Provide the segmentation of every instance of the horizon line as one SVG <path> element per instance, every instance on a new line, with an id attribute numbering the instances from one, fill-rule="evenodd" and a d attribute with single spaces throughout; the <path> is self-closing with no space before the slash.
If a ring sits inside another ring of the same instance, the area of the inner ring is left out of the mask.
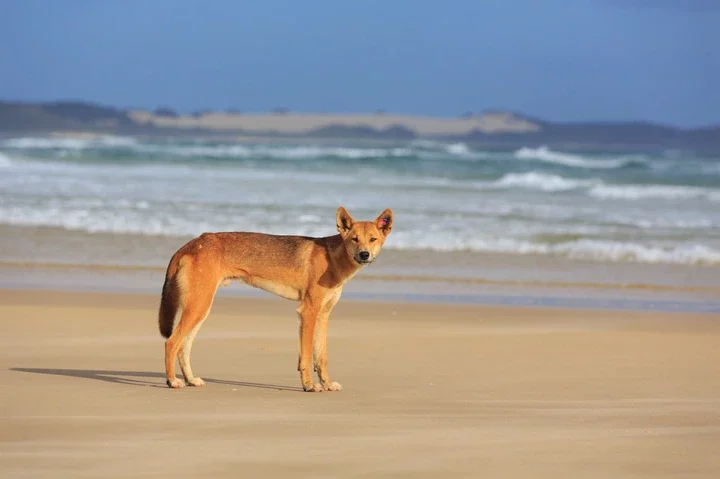
<path id="1" fill-rule="evenodd" d="M 35 105 L 76 103 L 115 109 L 125 112 L 134 111 L 143 111 L 155 114 L 156 111 L 165 109 L 179 116 L 187 117 L 199 114 L 216 113 L 223 113 L 239 115 L 305 115 L 350 116 L 401 116 L 419 118 L 454 119 L 475 119 L 492 113 L 510 114 L 531 122 L 560 125 L 567 124 L 645 124 L 682 130 L 700 130 L 720 128 L 720 120 L 715 123 L 694 124 L 693 126 L 680 126 L 674 123 L 663 122 L 647 119 L 629 119 L 621 120 L 599 119 L 577 120 L 549 120 L 536 115 L 523 113 L 516 110 L 494 107 L 490 107 L 474 111 L 469 109 L 462 113 L 454 115 L 449 115 L 394 112 L 379 107 L 373 111 L 339 111 L 319 110 L 315 111 L 297 110 L 287 107 L 275 107 L 265 110 L 245 110 L 236 107 L 212 108 L 201 108 L 189 110 L 181 109 L 167 105 L 159 104 L 154 107 L 118 106 L 108 103 L 93 100 L 73 98 L 59 98 L 51 100 L 16 100 L 0 98 L 0 103 Z"/>

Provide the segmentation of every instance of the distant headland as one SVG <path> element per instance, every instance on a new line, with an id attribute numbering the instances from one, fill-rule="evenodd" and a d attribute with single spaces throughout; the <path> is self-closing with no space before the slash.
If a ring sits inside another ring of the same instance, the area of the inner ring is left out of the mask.
<path id="1" fill-rule="evenodd" d="M 384 112 L 349 114 L 303 113 L 279 109 L 266 113 L 245 113 L 237 111 L 204 111 L 183 115 L 169 108 L 158 108 L 154 111 L 122 109 L 80 101 L 29 103 L 0 101 L 0 136 L 38 135 L 105 134 L 139 136 L 173 136 L 293 138 L 388 140 L 399 140 L 420 138 L 477 143 L 520 145 L 538 144 L 551 145 L 684 148 L 720 151 L 720 126 L 691 129 L 684 129 L 647 122 L 584 122 L 566 123 L 550 122 L 507 111 L 495 110 L 475 114 L 467 113 L 454 118 L 404 115 Z"/>

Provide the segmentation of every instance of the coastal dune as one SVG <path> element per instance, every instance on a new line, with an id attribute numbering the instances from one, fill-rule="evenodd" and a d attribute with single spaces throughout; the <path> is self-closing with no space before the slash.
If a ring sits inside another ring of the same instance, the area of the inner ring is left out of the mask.
<path id="1" fill-rule="evenodd" d="M 157 295 L 0 290 L 0 381 L 2 385 L 0 477 L 47 477 L 298 477 L 562 477 L 585 478 L 654 477 L 720 477 L 720 359 L 718 314 L 657 313 L 340 301 L 331 321 L 329 344 L 330 374 L 346 388 L 340 393 L 303 394 L 298 386 L 295 304 L 281 300 L 219 297 L 192 351 L 194 371 L 208 382 L 206 387 L 171 390 L 165 386 L 162 359 L 163 342 L 156 329 Z"/>
<path id="2" fill-rule="evenodd" d="M 463 118 L 450 118 L 389 114 L 342 114 L 282 113 L 249 113 L 245 114 L 213 112 L 190 116 L 165 116 L 142 110 L 133 110 L 128 113 L 130 118 L 140 124 L 150 124 L 157 127 L 186 129 L 191 128 L 200 128 L 219 131 L 240 130 L 273 132 L 279 134 L 303 135 L 325 127 L 364 127 L 381 130 L 397 127 L 404 128 L 418 135 L 465 135 L 477 131 L 485 133 L 531 133 L 541 130 L 540 125 L 508 112 L 489 112 L 482 115 Z"/>

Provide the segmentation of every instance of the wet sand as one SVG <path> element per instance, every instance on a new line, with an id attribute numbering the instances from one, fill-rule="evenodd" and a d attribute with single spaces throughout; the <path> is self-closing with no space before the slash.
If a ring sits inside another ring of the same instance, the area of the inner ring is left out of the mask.
<path id="1" fill-rule="evenodd" d="M 157 295 L 0 290 L 0 477 L 439 477 L 598 478 L 619 477 L 720 478 L 720 314 L 698 314 L 340 301 L 331 321 L 329 337 L 330 374 L 345 387 L 338 393 L 302 393 L 298 385 L 295 304 L 284 300 L 218 297 L 211 316 L 198 335 L 193 353 L 193 369 L 208 385 L 171 391 L 164 385 L 163 342 L 156 329 Z"/>
<path id="2" fill-rule="evenodd" d="M 720 286 L 717 267 L 666 264 L 614 263 L 574 260 L 554 256 L 415 251 L 384 249 L 378 262 L 358 274 L 345 288 L 344 299 L 496 305 L 537 305 L 569 308 L 650 310 L 704 312 L 720 312 Z M 158 294 L 170 255 L 190 239 L 134 235 L 95 234 L 47 227 L 13 227 L 0 225 L 0 289 L 63 289 L 67 290 Z M 221 290 L 220 295 L 263 296 L 264 292 L 234 285 Z"/>

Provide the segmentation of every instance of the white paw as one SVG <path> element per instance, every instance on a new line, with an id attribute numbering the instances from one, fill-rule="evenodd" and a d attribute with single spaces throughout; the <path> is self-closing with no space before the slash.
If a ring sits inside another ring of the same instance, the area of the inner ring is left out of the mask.
<path id="1" fill-rule="evenodd" d="M 341 391 L 342 389 L 342 385 L 337 382 L 334 382 L 334 381 L 329 384 L 327 384 L 323 386 L 326 391 Z"/>
<path id="2" fill-rule="evenodd" d="M 324 391 L 323 387 L 319 384 L 314 384 L 310 383 L 308 384 L 304 384 L 303 387 L 304 391 L 309 392 L 322 392 Z"/>
<path id="3" fill-rule="evenodd" d="M 186 384 L 190 386 L 199 387 L 201 387 L 205 385 L 205 383 L 203 379 L 196 377 L 191 380 L 186 380 Z"/>
<path id="4" fill-rule="evenodd" d="M 170 388 L 177 389 L 181 388 L 185 386 L 184 382 L 177 378 L 173 378 L 172 380 L 167 380 L 166 383 Z"/>

